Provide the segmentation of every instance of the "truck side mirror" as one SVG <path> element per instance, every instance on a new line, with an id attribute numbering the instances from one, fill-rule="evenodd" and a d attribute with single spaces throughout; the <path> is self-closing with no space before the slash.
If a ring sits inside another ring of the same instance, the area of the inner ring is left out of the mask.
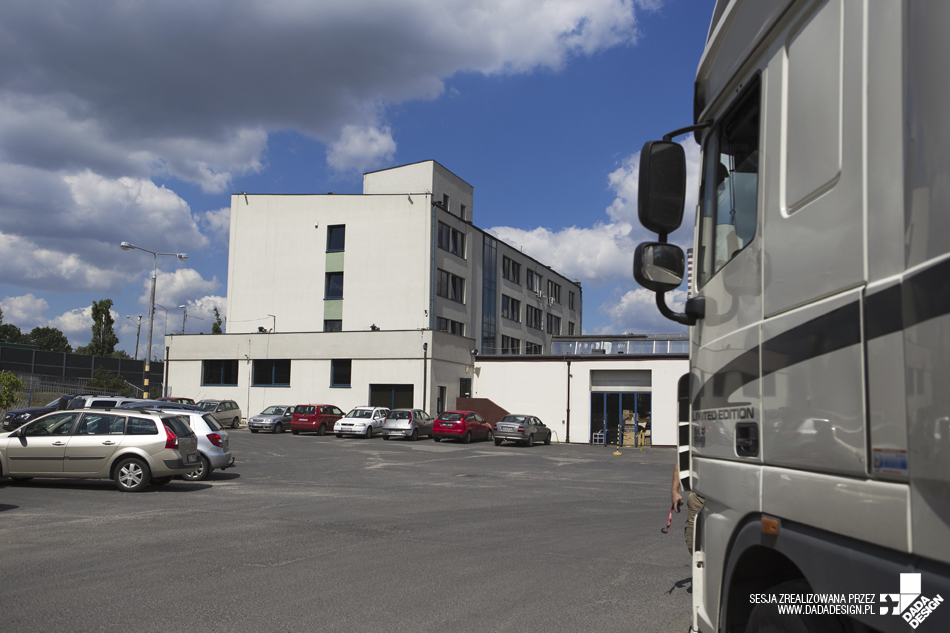
<path id="1" fill-rule="evenodd" d="M 638 214 L 641 224 L 648 230 L 663 235 L 673 232 L 681 225 L 684 211 L 686 187 L 686 165 L 685 152 L 682 146 L 672 141 L 647 141 L 641 150 L 638 192 Z"/>
<path id="2" fill-rule="evenodd" d="M 669 243 L 645 242 L 637 246 L 634 257 L 633 274 L 636 281 L 643 287 L 654 292 L 663 293 L 674 290 L 681 285 L 684 277 L 685 267 L 685 255 L 679 247 Z"/>

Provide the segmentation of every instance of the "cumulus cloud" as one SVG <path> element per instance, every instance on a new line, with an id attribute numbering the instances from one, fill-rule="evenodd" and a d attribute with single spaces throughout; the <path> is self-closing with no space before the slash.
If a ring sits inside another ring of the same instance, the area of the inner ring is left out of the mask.
<path id="1" fill-rule="evenodd" d="M 92 306 L 70 310 L 49 320 L 47 324 L 60 330 L 65 334 L 73 348 L 89 344 L 92 337 L 91 330 L 93 322 L 92 315 Z M 114 311 L 109 310 L 111 315 L 118 325 L 119 315 Z"/>
<path id="2" fill-rule="evenodd" d="M 207 295 L 221 286 L 217 279 L 205 280 L 198 271 L 190 268 L 182 268 L 171 272 L 159 271 L 156 283 L 156 303 L 170 308 L 180 305 L 187 305 L 189 301 L 194 301 L 194 297 Z M 139 304 L 147 310 L 150 301 L 151 279 L 147 278 L 142 283 L 143 293 L 139 298 Z"/>
<path id="3" fill-rule="evenodd" d="M 230 222 L 230 215 L 231 211 L 230 207 L 224 207 L 216 210 L 207 211 L 201 214 L 199 222 L 206 234 L 210 235 L 213 242 L 226 248 L 229 244 Z"/>
<path id="4" fill-rule="evenodd" d="M 610 324 L 594 334 L 604 334 L 624 332 L 633 333 L 659 333 L 678 332 L 684 330 L 683 326 L 670 321 L 661 315 L 657 309 L 655 294 L 643 288 L 638 288 L 626 292 L 616 299 L 609 300 L 600 306 L 599 313 L 610 320 Z M 668 306 L 675 311 L 682 312 L 687 297 L 685 291 L 677 290 L 666 294 L 665 298 Z"/>
<path id="5" fill-rule="evenodd" d="M 396 149 L 396 144 L 392 137 L 390 128 L 362 127 L 348 125 L 343 128 L 340 138 L 329 146 L 327 153 L 327 163 L 334 169 L 341 172 L 354 171 L 361 171 L 385 164 L 391 161 Z"/>
<path id="6" fill-rule="evenodd" d="M 38 322 L 49 306 L 45 299 L 36 297 L 31 293 L 22 296 L 14 297 L 6 297 L 0 301 L 0 307 L 3 311 L 3 318 L 5 323 L 11 323 L 18 326 L 22 329 L 27 326 L 19 324 L 30 324 Z M 33 328 L 29 327 L 27 331 Z"/>

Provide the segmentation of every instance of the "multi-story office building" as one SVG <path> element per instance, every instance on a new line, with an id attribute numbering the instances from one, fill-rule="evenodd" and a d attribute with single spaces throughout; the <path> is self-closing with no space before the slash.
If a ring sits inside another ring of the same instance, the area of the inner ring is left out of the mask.
<path id="1" fill-rule="evenodd" d="M 456 398 L 470 396 L 476 355 L 503 354 L 524 355 L 550 353 L 552 336 L 581 334 L 581 287 L 530 256 L 473 225 L 473 187 L 432 160 L 364 174 L 362 195 L 268 195 L 245 193 L 232 195 L 226 335 L 168 337 L 169 384 L 176 395 L 236 399 L 251 414 L 270 404 L 331 403 L 344 408 L 368 404 L 423 407 L 433 413 L 454 406 Z"/>

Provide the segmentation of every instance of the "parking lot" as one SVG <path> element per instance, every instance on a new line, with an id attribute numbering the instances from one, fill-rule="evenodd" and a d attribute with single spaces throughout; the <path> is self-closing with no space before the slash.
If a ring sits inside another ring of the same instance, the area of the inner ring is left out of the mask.
<path id="1" fill-rule="evenodd" d="M 18 486 L 0 479 L 0 578 L 3 631 L 177 630 L 200 631 L 687 631 L 691 596 L 689 557 L 681 534 L 686 512 L 676 516 L 669 536 L 659 532 L 667 523 L 673 449 L 625 449 L 616 457 L 612 448 L 560 445 L 525 447 L 506 444 L 417 441 L 255 434 L 243 429 L 229 432 L 237 466 L 200 483 L 179 481 L 136 494 L 118 492 L 111 481 L 35 480 Z"/>

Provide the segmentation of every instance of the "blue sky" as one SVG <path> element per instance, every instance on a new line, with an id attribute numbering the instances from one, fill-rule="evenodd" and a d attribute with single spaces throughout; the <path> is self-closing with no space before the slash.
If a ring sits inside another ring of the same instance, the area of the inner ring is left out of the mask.
<path id="1" fill-rule="evenodd" d="M 474 186 L 474 222 L 584 284 L 584 333 L 677 331 L 681 328 L 657 315 L 651 295 L 636 288 L 630 273 L 633 248 L 649 236 L 636 224 L 637 153 L 644 142 L 692 123 L 692 86 L 714 4 L 713 0 L 511 0 L 505 3 L 455 0 L 354 0 L 345 4 L 283 0 L 127 3 L 12 2 L 0 9 L 0 192 L 0 303 L 5 321 L 22 329 L 51 325 L 64 331 L 74 346 L 89 343 L 91 301 L 112 298 L 121 348 L 134 354 L 136 327 L 125 315 L 146 315 L 152 255 L 118 248 L 123 239 L 154 251 L 188 252 L 189 260 L 161 257 L 156 302 L 174 309 L 166 328 L 181 330 L 180 305 L 188 305 L 187 334 L 210 331 L 212 308 L 225 308 L 229 193 L 359 193 L 361 172 L 433 158 Z M 689 210 L 686 225 L 671 238 L 684 246 L 691 242 Z M 693 179 L 699 154 L 695 144 L 684 140 Z M 158 309 L 154 350 L 158 355 L 165 314 Z"/>

